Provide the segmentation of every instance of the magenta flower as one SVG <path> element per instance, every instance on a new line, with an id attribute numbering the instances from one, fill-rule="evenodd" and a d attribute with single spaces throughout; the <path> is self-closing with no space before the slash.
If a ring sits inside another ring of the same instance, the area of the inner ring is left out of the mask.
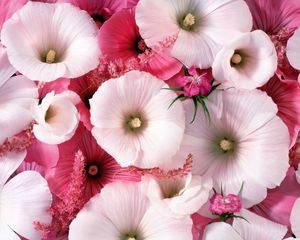
<path id="1" fill-rule="evenodd" d="M 193 66 L 188 69 L 188 74 L 189 72 L 190 76 L 181 76 L 177 78 L 177 82 L 181 88 L 182 86 L 183 88 L 183 92 L 186 97 L 192 97 L 201 94 L 201 95 L 205 95 L 209 93 L 211 91 L 212 87 L 211 83 L 212 79 L 212 75 L 210 71 L 206 69 L 202 70 L 197 69 Z"/>
<path id="2" fill-rule="evenodd" d="M 83 153 L 84 168 L 82 170 L 84 174 L 83 189 L 83 196 L 85 197 L 86 201 L 99 192 L 107 183 L 119 180 L 127 180 L 134 181 L 138 179 L 135 176 L 121 170 L 121 168 L 117 162 L 97 144 L 91 133 L 84 128 L 83 125 L 80 125 L 75 135 L 71 140 L 59 145 L 59 151 L 60 157 L 52 176 L 49 175 L 48 181 L 52 191 L 60 197 L 65 193 L 72 180 L 72 174 L 74 167 L 75 153 L 79 150 Z"/>
<path id="3" fill-rule="evenodd" d="M 226 196 L 222 196 L 221 194 L 217 193 L 210 198 L 210 202 L 211 204 L 209 208 L 213 213 L 221 215 L 221 214 L 226 213 L 235 213 L 239 212 L 242 207 L 241 201 L 240 197 L 234 194 L 230 194 Z"/>

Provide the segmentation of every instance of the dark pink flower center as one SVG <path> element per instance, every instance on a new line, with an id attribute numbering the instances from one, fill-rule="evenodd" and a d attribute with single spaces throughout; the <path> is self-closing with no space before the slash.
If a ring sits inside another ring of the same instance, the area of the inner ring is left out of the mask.
<path id="1" fill-rule="evenodd" d="M 100 176 L 101 174 L 100 170 L 101 170 L 98 164 L 94 162 L 92 163 L 91 163 L 85 166 L 87 167 L 85 167 L 86 173 L 88 176 L 89 177 L 95 178 Z"/>

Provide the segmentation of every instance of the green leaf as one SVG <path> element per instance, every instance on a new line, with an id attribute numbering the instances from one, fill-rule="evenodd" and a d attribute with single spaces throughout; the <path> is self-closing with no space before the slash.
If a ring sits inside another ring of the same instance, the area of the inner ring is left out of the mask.
<path id="1" fill-rule="evenodd" d="M 175 88 L 160 88 L 164 90 L 178 91 L 183 91 L 183 88 L 182 87 L 179 87 Z"/>
<path id="2" fill-rule="evenodd" d="M 198 107 L 198 102 L 196 97 L 192 97 L 192 98 L 194 105 L 194 112 L 192 121 L 190 123 L 191 125 L 194 121 L 197 113 Z"/>
<path id="3" fill-rule="evenodd" d="M 168 108 L 168 109 L 178 100 L 182 98 L 184 98 L 184 94 L 181 94 L 177 96 L 171 103 Z"/>
<path id="4" fill-rule="evenodd" d="M 239 218 L 244 220 L 249 223 L 250 223 L 247 219 L 241 216 L 233 215 L 233 218 Z"/>
<path id="5" fill-rule="evenodd" d="M 240 189 L 238 193 L 238 195 L 240 198 L 244 187 L 244 181 L 243 181 Z"/>

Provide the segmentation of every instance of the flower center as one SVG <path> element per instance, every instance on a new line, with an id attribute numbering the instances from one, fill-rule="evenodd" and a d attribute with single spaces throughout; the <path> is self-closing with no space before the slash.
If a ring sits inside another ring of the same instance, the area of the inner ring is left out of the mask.
<path id="1" fill-rule="evenodd" d="M 55 63 L 56 59 L 56 52 L 52 49 L 50 49 L 46 55 L 46 57 L 45 62 L 49 64 Z"/>
<path id="2" fill-rule="evenodd" d="M 242 61 L 243 60 L 241 55 L 237 53 L 235 53 L 231 58 L 231 63 L 235 65 L 237 65 L 241 63 Z"/>
<path id="3" fill-rule="evenodd" d="M 136 129 L 141 127 L 142 126 L 142 122 L 140 118 L 138 117 L 134 117 L 136 118 L 132 118 L 129 122 L 129 125 L 131 129 Z"/>
<path id="4" fill-rule="evenodd" d="M 127 240 L 136 240 L 136 238 L 134 237 L 128 237 Z"/>
<path id="5" fill-rule="evenodd" d="M 47 122 L 48 124 L 52 124 L 51 123 L 58 114 L 58 110 L 53 106 L 50 105 L 50 106 L 46 112 L 45 117 L 45 122 Z"/>
<path id="6" fill-rule="evenodd" d="M 234 143 L 231 141 L 227 139 L 222 139 L 219 144 L 220 147 L 223 152 L 225 152 L 232 151 L 234 148 Z"/>
<path id="7" fill-rule="evenodd" d="M 190 13 L 188 13 L 183 20 L 183 21 L 182 25 L 186 28 L 189 28 L 193 26 L 196 22 L 195 16 Z"/>
<path id="8" fill-rule="evenodd" d="M 100 169 L 99 165 L 98 165 L 94 162 L 92 163 L 91 163 L 87 165 L 86 164 L 85 171 L 86 169 L 86 174 L 90 177 L 94 178 L 95 177 L 99 177 L 100 175 Z"/>

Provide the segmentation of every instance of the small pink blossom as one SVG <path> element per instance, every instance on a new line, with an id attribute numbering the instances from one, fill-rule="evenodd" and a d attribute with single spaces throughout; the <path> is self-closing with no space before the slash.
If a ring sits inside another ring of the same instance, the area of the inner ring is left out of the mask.
<path id="1" fill-rule="evenodd" d="M 181 88 L 182 86 L 183 88 L 184 94 L 186 97 L 190 97 L 195 96 L 199 94 L 204 95 L 208 94 L 211 91 L 212 87 L 211 83 L 212 77 L 211 71 L 206 69 L 204 70 L 198 70 L 193 66 L 188 69 L 188 74 L 189 72 L 190 76 L 181 76 L 177 78 L 177 82 Z"/>
<path id="2" fill-rule="evenodd" d="M 230 194 L 226 196 L 222 196 L 221 194 L 214 194 L 210 199 L 211 204 L 209 208 L 212 212 L 220 215 L 224 213 L 234 213 L 239 212 L 242 206 L 240 197 L 234 194 Z"/>

